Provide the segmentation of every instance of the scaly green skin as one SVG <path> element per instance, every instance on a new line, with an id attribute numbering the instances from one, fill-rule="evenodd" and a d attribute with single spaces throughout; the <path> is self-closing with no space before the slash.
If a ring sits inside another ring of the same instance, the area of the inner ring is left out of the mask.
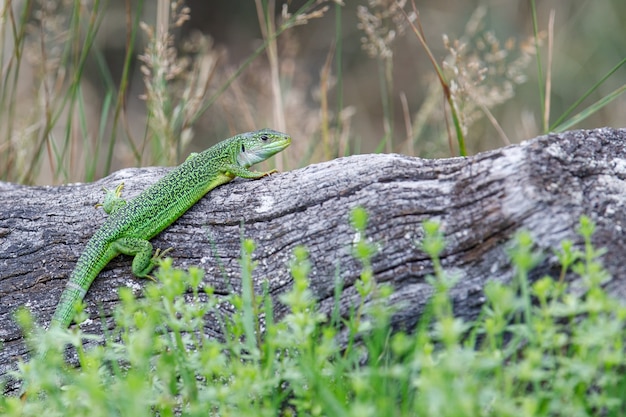
<path id="1" fill-rule="evenodd" d="M 119 197 L 123 183 L 113 191 L 107 191 L 103 207 L 110 215 L 89 241 L 69 279 L 52 319 L 51 326 L 68 327 L 73 318 L 75 304 L 82 299 L 93 281 L 102 269 L 118 254 L 133 255 L 132 273 L 139 277 L 146 277 L 166 251 L 153 254 L 153 247 L 149 240 L 171 224 L 190 208 L 208 192 L 218 186 L 226 183 L 237 177 L 257 179 L 275 172 L 255 172 L 248 169 L 254 164 L 262 161 L 283 150 L 292 142 L 288 135 L 267 129 L 241 134 L 225 140 L 200 153 L 190 155 L 186 161 L 127 203 Z"/>

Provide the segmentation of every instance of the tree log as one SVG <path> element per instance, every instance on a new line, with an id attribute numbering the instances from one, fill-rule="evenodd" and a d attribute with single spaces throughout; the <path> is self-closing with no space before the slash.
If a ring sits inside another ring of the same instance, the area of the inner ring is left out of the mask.
<path id="1" fill-rule="evenodd" d="M 516 231 L 527 229 L 534 239 L 536 249 L 546 254 L 529 278 L 560 274 L 560 266 L 554 252 L 563 239 L 571 239 L 579 249 L 583 243 L 576 231 L 580 215 L 588 214 L 597 225 L 593 243 L 608 250 L 602 261 L 612 276 L 605 288 L 619 298 L 626 293 L 626 270 L 623 266 L 626 189 L 626 131 L 607 128 L 544 136 L 515 145 L 465 158 L 428 160 L 394 154 L 349 156 L 254 181 L 238 179 L 209 193 L 182 217 L 153 240 L 155 248 L 173 247 L 174 266 L 185 268 L 194 264 L 206 269 L 205 283 L 219 296 L 240 290 L 240 238 L 242 234 L 258 244 L 253 258 L 259 263 L 252 276 L 258 290 L 266 279 L 272 295 L 277 296 L 290 288 L 291 279 L 288 266 L 295 246 L 304 245 L 309 249 L 312 268 L 309 278 L 322 312 L 329 313 L 334 306 L 333 294 L 336 275 L 344 282 L 340 303 L 344 315 L 359 298 L 354 286 L 362 267 L 350 254 L 355 233 L 349 223 L 349 212 L 360 205 L 369 213 L 367 236 L 381 248 L 372 261 L 376 281 L 394 285 L 392 301 L 399 309 L 392 319 L 395 328 L 413 329 L 433 290 L 425 278 L 433 272 L 432 262 L 418 245 L 423 235 L 422 222 L 429 218 L 440 222 L 448 245 L 442 255 L 443 268 L 461 278 L 451 292 L 456 315 L 468 319 L 476 318 L 484 302 L 483 289 L 487 280 L 510 281 L 514 273 L 505 250 Z M 0 341 L 0 379 L 13 367 L 18 358 L 27 358 L 27 350 L 13 316 L 16 307 L 27 306 L 41 324 L 48 324 L 68 277 L 86 243 L 105 218 L 105 214 L 93 206 L 102 199 L 102 187 L 113 188 L 123 180 L 125 198 L 132 198 L 167 172 L 165 168 L 124 169 L 94 183 L 46 187 L 19 186 L 0 182 Z M 85 298 L 92 321 L 82 325 L 87 332 L 101 333 L 99 315 L 103 312 L 108 318 L 118 299 L 118 286 L 129 286 L 139 295 L 145 281 L 132 277 L 129 256 L 120 256 L 111 262 L 93 283 Z M 205 324 L 206 333 L 220 337 L 220 328 L 208 320 Z M 277 303 L 278 317 L 286 310 Z"/>

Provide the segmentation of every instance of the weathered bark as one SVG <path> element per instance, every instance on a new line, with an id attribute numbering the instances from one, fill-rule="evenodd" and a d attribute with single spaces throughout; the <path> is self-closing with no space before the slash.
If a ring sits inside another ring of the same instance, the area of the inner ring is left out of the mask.
<path id="1" fill-rule="evenodd" d="M 371 215 L 366 235 L 381 247 L 372 264 L 377 281 L 394 285 L 393 302 L 400 307 L 393 319 L 395 327 L 413 328 L 432 292 L 424 277 L 432 272 L 432 263 L 416 244 L 423 235 L 421 223 L 428 218 L 441 222 L 448 245 L 442 257 L 443 267 L 461 278 L 451 293 L 457 315 L 470 319 L 477 315 L 484 301 L 483 288 L 488 280 L 510 281 L 513 271 L 506 255 L 507 244 L 518 229 L 530 230 L 537 248 L 546 255 L 530 279 L 549 274 L 558 275 L 560 268 L 552 250 L 566 237 L 581 245 L 576 229 L 581 214 L 588 214 L 598 225 L 593 243 L 608 250 L 603 263 L 613 276 L 605 287 L 618 297 L 626 293 L 623 262 L 626 189 L 626 130 L 597 129 L 541 137 L 516 145 L 466 158 L 427 160 L 399 155 L 359 155 L 330 161 L 255 181 L 239 180 L 214 190 L 153 241 L 156 248 L 174 247 L 175 266 L 201 265 L 206 271 L 205 283 L 214 287 L 216 295 L 227 294 L 230 287 L 239 290 L 240 237 L 242 233 L 257 243 L 254 277 L 258 289 L 267 278 L 272 295 L 278 295 L 291 287 L 288 265 L 294 247 L 301 244 L 309 248 L 312 267 L 310 282 L 324 312 L 332 310 L 335 275 L 340 274 L 344 288 L 339 302 L 344 312 L 359 298 L 353 285 L 362 268 L 350 253 L 354 233 L 348 222 L 349 211 L 360 204 Z M 0 378 L 13 367 L 16 359 L 27 355 L 22 336 L 11 315 L 18 306 L 27 306 L 42 324 L 47 324 L 79 254 L 106 215 L 92 206 L 102 198 L 101 187 L 112 188 L 125 181 L 124 195 L 129 199 L 167 172 L 163 167 L 121 170 L 97 182 L 56 187 L 29 187 L 0 183 L 0 339 L 4 345 L 0 353 Z M 129 256 L 116 258 L 97 278 L 85 298 L 92 319 L 104 311 L 108 316 L 118 300 L 117 287 L 130 286 L 139 293 L 143 282 L 131 276 Z M 208 320 L 205 324 L 206 333 L 220 335 L 220 329 Z M 87 331 L 100 332 L 100 320 L 84 325 Z M 285 313 L 279 304 L 278 315 Z"/>

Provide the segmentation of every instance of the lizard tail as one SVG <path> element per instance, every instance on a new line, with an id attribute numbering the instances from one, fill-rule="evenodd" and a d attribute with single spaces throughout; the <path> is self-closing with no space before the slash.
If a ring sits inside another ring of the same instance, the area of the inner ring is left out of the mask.
<path id="1" fill-rule="evenodd" d="M 66 286 L 62 294 L 51 321 L 50 327 L 56 326 L 58 327 L 67 328 L 74 318 L 76 303 L 80 302 L 84 297 L 92 282 L 108 262 L 118 254 L 109 244 L 104 242 L 96 233 L 88 243 L 83 253 L 79 258 L 76 266 L 70 276 Z"/>
<path id="2" fill-rule="evenodd" d="M 82 300 L 87 291 L 74 281 L 70 280 L 67 284 L 62 294 L 51 321 L 50 327 L 60 327 L 67 328 L 70 324 L 74 316 L 76 303 Z"/>

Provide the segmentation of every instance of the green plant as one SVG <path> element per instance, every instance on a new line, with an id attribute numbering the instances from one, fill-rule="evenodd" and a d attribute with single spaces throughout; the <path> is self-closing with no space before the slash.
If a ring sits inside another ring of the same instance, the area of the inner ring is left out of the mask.
<path id="1" fill-rule="evenodd" d="M 143 298 L 137 299 L 129 289 L 120 289 L 121 303 L 115 313 L 116 329 L 106 334 L 104 345 L 85 351 L 80 343 L 83 338 L 100 339 L 75 330 L 39 331 L 23 310 L 18 317 L 34 349 L 48 349 L 48 356 L 21 363 L 14 376 L 24 381 L 25 399 L 0 397 L 2 415 L 128 415 L 322 415 L 543 416 L 566 415 L 622 415 L 625 407 L 622 397 L 624 385 L 626 307 L 602 289 L 606 274 L 598 261 L 602 252 L 590 245 L 594 224 L 584 216 L 579 224 L 585 250 L 568 264 L 585 288 L 583 295 L 570 293 L 564 283 L 547 276 L 528 283 L 528 272 L 539 258 L 528 234 L 519 234 L 510 249 L 511 259 L 518 271 L 515 286 L 493 281 L 484 288 L 487 301 L 480 317 L 472 323 L 454 316 L 449 293 L 459 278 L 449 277 L 438 260 L 445 248 L 443 232 L 436 222 L 424 222 L 420 248 L 432 258 L 434 269 L 429 281 L 434 292 L 427 309 L 415 331 L 390 330 L 392 288 L 376 283 L 370 265 L 379 245 L 366 237 L 367 213 L 358 207 L 349 218 L 356 232 L 353 253 L 363 266 L 353 311 L 339 321 L 320 314 L 307 277 L 311 268 L 306 248 L 295 248 L 290 268 L 294 285 L 277 300 L 290 310 L 280 321 L 274 317 L 274 302 L 265 283 L 259 292 L 253 291 L 252 276 L 254 243 L 242 238 L 242 293 L 219 297 L 203 284 L 203 271 L 193 267 L 187 272 L 172 268 L 171 260 L 164 260 L 156 274 L 158 284 L 147 284 Z M 81 368 L 65 367 L 59 348 L 64 342 L 76 348 Z M 221 339 L 210 338 L 201 331 L 207 317 L 221 324 Z M 233 313 L 225 315 L 219 307 L 225 303 L 233 304 Z"/>
<path id="2" fill-rule="evenodd" d="M 467 154 L 552 131 L 564 131 L 584 121 L 592 125 L 614 124 L 619 118 L 618 106 L 610 106 L 626 89 L 618 76 L 626 62 L 619 42 L 621 2 L 614 0 L 593 6 L 582 4 L 573 15 L 564 3 L 550 13 L 547 25 L 542 21 L 544 10 L 528 0 L 502 4 L 488 1 L 473 10 L 455 4 L 456 13 L 444 16 L 436 9 L 421 4 L 419 10 L 407 1 L 374 0 L 360 5 L 345 2 L 308 0 L 294 10 L 289 2 L 279 11 L 275 1 L 259 0 L 252 3 L 258 17 L 258 25 L 242 18 L 228 30 L 249 36 L 243 44 L 229 45 L 232 51 L 249 50 L 241 60 L 232 58 L 208 35 L 179 26 L 203 19 L 180 0 L 124 1 L 121 7 L 105 1 L 18 0 L 7 2 L 0 9 L 0 60 L 3 64 L 0 79 L 0 179 L 24 183 L 54 183 L 95 180 L 123 166 L 178 163 L 189 150 L 239 131 L 271 126 L 298 138 L 289 154 L 290 166 L 366 151 L 401 151 L 426 157 Z M 419 51 L 404 34 L 409 27 L 426 50 L 432 71 L 422 66 Z M 108 30 L 125 34 L 113 53 L 103 48 Z M 517 87 L 526 81 L 538 85 L 532 97 Z M 324 45 L 307 40 L 310 31 L 329 35 L 317 37 Z M 260 38 L 255 48 L 247 49 L 257 30 Z M 422 20 L 439 22 L 433 27 L 422 28 Z M 279 169 L 288 165 L 284 155 L 276 163 Z M 137 70 L 145 83 L 133 83 Z M 536 75 L 527 69 L 536 58 Z M 509 9 L 530 10 L 513 16 Z M 155 11 L 155 21 L 141 21 Z M 532 32 L 528 40 L 517 32 Z M 440 33 L 444 43 L 433 42 Z M 359 51 L 359 42 L 369 57 Z"/>

